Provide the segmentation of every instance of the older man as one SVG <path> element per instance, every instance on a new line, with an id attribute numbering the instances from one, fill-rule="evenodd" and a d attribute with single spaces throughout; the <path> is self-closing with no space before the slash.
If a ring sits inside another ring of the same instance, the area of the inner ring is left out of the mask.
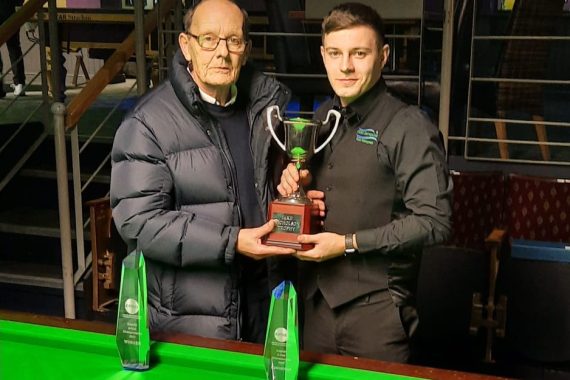
<path id="1" fill-rule="evenodd" d="M 436 128 L 416 106 L 408 106 L 390 94 L 381 75 L 389 54 L 389 47 L 385 42 L 382 19 L 372 8 L 357 3 L 346 3 L 335 7 L 323 21 L 321 51 L 328 78 L 336 95 L 317 111 L 317 120 L 331 107 L 340 109 L 343 119 L 339 131 L 325 151 L 311 162 L 312 186 L 322 193 L 312 192 L 313 196 L 324 198 L 327 210 L 323 233 L 299 236 L 299 242 L 315 244 L 315 249 L 295 254 L 302 261 L 300 279 L 305 301 L 304 346 L 305 350 L 404 362 L 410 357 L 409 343 L 418 323 L 414 300 L 418 268 L 423 245 L 444 241 L 450 233 L 450 198 L 452 185 L 447 172 L 444 150 Z M 284 196 L 297 188 L 299 179 L 308 180 L 308 172 L 299 173 L 291 164 L 283 173 L 279 190 Z"/>
<path id="2" fill-rule="evenodd" d="M 266 206 L 274 191 L 271 182 L 270 136 L 264 128 L 262 114 L 266 107 L 276 104 L 283 107 L 289 99 L 288 90 L 275 80 L 253 71 L 246 63 L 249 48 L 247 14 L 231 0 L 203 0 L 184 16 L 185 31 L 179 35 L 180 50 L 174 57 L 168 80 L 143 98 L 121 125 L 115 138 L 112 155 L 111 201 L 114 219 L 123 238 L 132 248 L 138 247 L 147 259 L 150 329 L 229 339 L 262 340 L 264 335 L 268 293 L 265 262 L 254 260 L 277 254 L 290 254 L 292 250 L 262 245 L 260 238 L 274 228 L 274 222 L 265 223 Z"/>

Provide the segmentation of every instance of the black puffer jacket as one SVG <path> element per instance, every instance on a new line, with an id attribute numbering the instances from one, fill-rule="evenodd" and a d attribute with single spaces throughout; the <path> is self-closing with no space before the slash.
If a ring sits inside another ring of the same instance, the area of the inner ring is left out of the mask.
<path id="1" fill-rule="evenodd" d="M 143 98 L 122 123 L 115 138 L 112 153 L 111 203 L 115 222 L 122 237 L 132 249 L 136 246 L 142 250 L 147 261 L 150 322 L 151 329 L 229 339 L 241 339 L 240 318 L 239 272 L 234 259 L 236 242 L 240 224 L 240 213 L 234 189 L 237 187 L 235 169 L 224 135 L 215 121 L 207 115 L 196 85 L 186 69 L 187 62 L 179 51 L 174 58 L 169 79 Z M 247 64 L 242 70 L 238 84 L 238 97 L 248 97 L 247 114 L 251 129 L 250 142 L 254 165 L 255 186 L 261 207 L 264 211 L 274 192 L 269 180 L 271 173 L 269 154 L 272 139 L 264 124 L 265 107 L 276 104 L 283 108 L 289 99 L 289 91 L 277 81 L 254 71 Z"/>

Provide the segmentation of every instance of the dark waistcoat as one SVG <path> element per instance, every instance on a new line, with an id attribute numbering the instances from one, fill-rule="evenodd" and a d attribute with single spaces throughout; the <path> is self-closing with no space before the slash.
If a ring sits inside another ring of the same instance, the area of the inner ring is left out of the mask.
<path id="1" fill-rule="evenodd" d="M 378 132 L 378 141 L 381 141 L 382 133 L 396 114 L 405 104 L 381 90 L 377 97 L 377 105 L 362 120 L 358 120 L 359 115 L 344 115 L 338 134 L 331 144 L 320 155 L 314 156 L 310 167 L 314 177 L 314 188 L 325 192 L 327 211 L 324 228 L 327 231 L 343 234 L 379 227 L 387 224 L 400 212 L 405 212 L 400 193 L 397 188 L 392 167 L 379 160 L 376 142 L 366 144 L 361 137 L 357 142 L 357 134 L 362 137 L 365 129 L 372 129 Z M 306 297 L 310 297 L 319 289 L 330 306 L 334 308 L 361 296 L 377 290 L 390 289 L 393 281 L 406 281 L 414 277 L 401 274 L 409 273 L 410 266 L 414 266 L 414 254 L 396 258 L 374 252 L 347 257 L 343 256 L 317 264 L 302 262 L 301 267 L 301 282 Z M 318 112 L 316 117 L 324 119 L 323 115 L 333 104 L 325 104 L 323 112 Z"/>

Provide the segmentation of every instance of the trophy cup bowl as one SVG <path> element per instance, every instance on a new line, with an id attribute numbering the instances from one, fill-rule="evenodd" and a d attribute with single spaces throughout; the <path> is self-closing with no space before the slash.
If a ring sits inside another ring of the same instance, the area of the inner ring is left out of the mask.
<path id="1" fill-rule="evenodd" d="M 325 121 L 310 120 L 301 118 L 282 118 L 278 106 L 272 106 L 267 109 L 267 120 L 268 128 L 273 138 L 299 170 L 304 168 L 312 156 L 322 150 L 330 141 L 336 132 L 340 121 L 341 114 L 335 110 L 329 110 Z M 312 217 L 313 211 L 312 201 L 305 194 L 300 186 L 299 190 L 288 196 L 283 196 L 270 203 L 268 212 L 269 218 L 278 221 L 275 229 L 265 237 L 265 244 L 301 250 L 307 250 L 312 248 L 314 244 L 302 244 L 297 241 L 297 235 L 315 233 L 315 224 Z M 319 135 L 319 130 L 321 126 L 329 123 L 331 115 L 336 119 L 330 134 L 320 146 L 316 147 L 316 142 Z M 274 112 L 284 127 L 284 143 L 279 139 L 275 132 L 272 116 Z"/>

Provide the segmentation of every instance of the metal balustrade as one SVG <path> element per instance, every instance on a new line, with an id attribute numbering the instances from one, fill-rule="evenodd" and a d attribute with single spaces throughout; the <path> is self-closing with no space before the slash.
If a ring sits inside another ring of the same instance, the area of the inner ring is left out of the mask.
<path id="1" fill-rule="evenodd" d="M 100 135 L 125 98 L 132 95 L 136 87 L 140 95 L 146 90 L 145 69 L 145 43 L 149 34 L 158 24 L 167 23 L 165 15 L 172 12 L 175 4 L 180 5 L 180 0 L 162 0 L 145 18 L 140 11 L 135 18 L 135 30 L 130 37 L 121 44 L 116 54 L 108 59 L 106 64 L 68 104 L 54 103 L 49 94 L 46 44 L 47 29 L 49 28 L 52 64 L 52 78 L 59 78 L 60 42 L 58 38 L 58 14 L 55 0 L 49 0 L 47 10 L 41 8 L 46 1 L 29 0 L 21 10 L 16 13 L 17 24 L 10 20 L 0 26 L 2 40 L 10 36 L 3 32 L 17 33 L 24 22 L 32 19 L 38 23 L 38 35 L 31 38 L 32 45 L 26 50 L 25 55 L 39 51 L 40 70 L 27 80 L 27 88 L 40 78 L 42 83 L 42 100 L 38 103 L 29 92 L 27 100 L 34 105 L 25 115 L 13 134 L 0 143 L 0 152 L 4 151 L 23 130 L 29 121 L 39 117 L 45 127 L 44 132 L 18 157 L 18 161 L 0 181 L 0 191 L 18 174 L 42 142 L 50 136 L 52 126 L 55 146 L 58 200 L 59 228 L 43 227 L 41 236 L 60 237 L 62 278 L 54 278 L 51 270 L 45 270 L 41 273 L 32 272 L 23 274 L 5 268 L 0 273 L 0 282 L 56 288 L 63 289 L 65 318 L 75 318 L 75 290 L 81 290 L 83 281 L 91 269 L 92 254 L 86 251 L 84 231 L 90 221 L 83 218 L 83 195 L 90 186 L 101 179 L 101 172 L 110 160 L 110 151 L 106 154 L 90 173 L 81 173 L 81 162 L 86 150 Z M 89 133 L 81 127 L 83 114 L 95 100 L 111 79 L 122 67 L 135 50 L 138 50 L 137 59 L 137 77 L 144 80 L 132 85 L 97 126 L 89 126 L 93 131 Z M 14 104 L 18 105 L 19 97 L 8 103 L 6 110 L 0 110 L 0 116 L 5 120 Z M 36 170 L 25 170 L 42 178 L 51 178 L 51 174 Z M 52 85 L 53 94 L 63 93 L 57 88 L 59 84 L 57 80 Z M 71 163 L 67 157 L 68 143 L 71 147 Z M 36 233 L 31 231 L 20 232 L 15 228 L 9 230 L 15 233 Z M 70 179 L 73 186 L 68 186 Z"/>
<path id="2" fill-rule="evenodd" d="M 543 86 L 553 85 L 560 86 L 570 86 L 570 80 L 539 78 L 516 78 L 501 76 L 499 72 L 494 75 L 476 75 L 475 59 L 479 43 L 487 41 L 501 42 L 518 41 L 529 41 L 549 43 L 554 41 L 563 42 L 570 42 L 570 36 L 564 35 L 524 35 L 520 34 L 512 35 L 477 34 L 478 10 L 478 1 L 474 0 L 471 31 L 471 46 L 467 103 L 467 111 L 465 123 L 465 131 L 463 136 L 449 136 L 449 140 L 463 142 L 463 155 L 465 160 L 550 165 L 570 165 L 570 155 L 564 153 L 565 149 L 558 151 L 557 158 L 551 158 L 552 148 L 570 148 L 570 143 L 562 140 L 551 140 L 546 133 L 546 126 L 553 128 L 570 128 L 570 122 L 560 121 L 544 120 L 544 115 L 531 115 L 533 118 L 511 118 L 503 111 L 498 110 L 496 117 L 475 113 L 473 107 L 474 86 L 481 83 L 498 84 L 513 84 Z M 506 125 L 529 125 L 535 127 L 537 138 L 533 140 L 526 140 L 514 138 L 507 138 Z M 519 145 L 539 147 L 542 159 L 533 159 L 509 155 L 508 145 Z M 479 126 L 496 129 L 496 138 L 492 138 L 477 136 L 473 129 Z M 499 157 L 496 156 L 494 146 L 499 146 Z M 473 143 L 479 143 L 479 149 L 475 149 Z M 527 110 L 521 109 L 519 113 L 523 113 Z M 493 93 L 487 95 L 492 98 Z"/>

